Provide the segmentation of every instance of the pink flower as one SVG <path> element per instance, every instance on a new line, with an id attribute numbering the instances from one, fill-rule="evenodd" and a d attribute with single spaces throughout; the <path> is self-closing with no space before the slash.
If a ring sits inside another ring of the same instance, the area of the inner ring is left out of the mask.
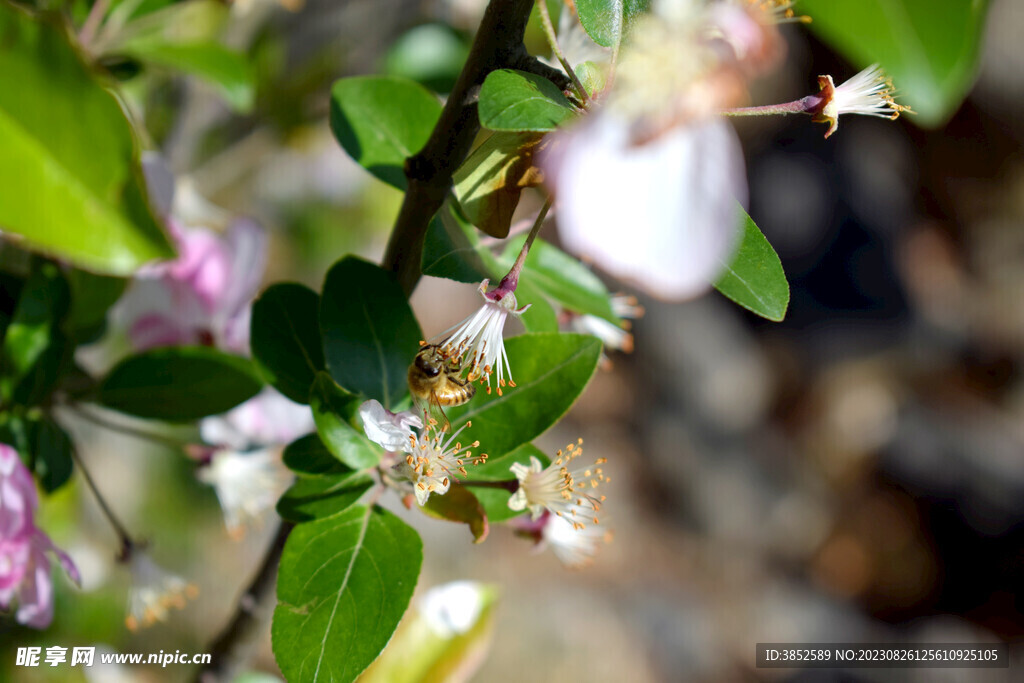
<path id="1" fill-rule="evenodd" d="M 169 222 L 180 255 L 175 261 L 147 266 L 139 272 L 137 280 L 119 305 L 133 344 L 138 349 L 185 344 L 214 345 L 231 351 L 244 352 L 248 349 L 249 322 L 251 303 L 257 292 L 266 262 L 266 237 L 262 229 L 252 221 L 241 219 L 235 221 L 223 236 L 202 228 L 184 228 Z"/>
<path id="2" fill-rule="evenodd" d="M 5 444 L 0 444 L 0 609 L 6 610 L 16 601 L 18 605 L 16 619 L 22 624 L 39 629 L 45 628 L 50 624 L 53 614 L 53 589 L 49 553 L 53 552 L 69 576 L 76 584 L 80 584 L 79 572 L 69 556 L 55 546 L 44 532 L 35 527 L 33 515 L 38 503 L 33 479 L 13 448 Z"/>

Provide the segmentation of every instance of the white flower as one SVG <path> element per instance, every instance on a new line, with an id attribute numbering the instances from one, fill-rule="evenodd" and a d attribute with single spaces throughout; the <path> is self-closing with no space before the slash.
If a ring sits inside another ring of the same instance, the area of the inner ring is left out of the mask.
<path id="1" fill-rule="evenodd" d="M 422 420 L 408 412 L 395 414 L 383 408 L 379 402 L 370 399 L 361 405 L 359 411 L 367 437 L 389 451 L 406 453 L 405 459 L 393 468 L 400 477 L 410 482 L 418 504 L 422 506 L 427 502 L 431 493 L 442 495 L 449 491 L 452 475 L 466 476 L 465 462 L 469 461 L 474 465 L 486 460 L 486 454 L 476 457 L 466 449 L 479 447 L 478 440 L 466 446 L 455 440 L 464 429 L 471 426 L 470 421 L 446 438 L 448 425 L 439 428 L 436 421 L 430 419 L 424 428 Z M 413 425 L 418 428 L 418 432 L 412 430 Z"/>
<path id="2" fill-rule="evenodd" d="M 513 285 L 510 289 L 500 285 L 492 291 L 487 291 L 488 280 L 484 280 L 478 288 L 484 303 L 480 309 L 457 326 L 455 330 L 440 343 L 443 353 L 457 362 L 464 369 L 469 371 L 468 379 L 486 381 L 488 394 L 491 389 L 491 376 L 495 374 L 497 393 L 501 396 L 503 387 L 514 385 L 503 341 L 503 330 L 506 319 L 511 314 L 518 317 L 528 309 L 530 304 L 518 309 Z"/>
<path id="3" fill-rule="evenodd" d="M 404 462 L 394 468 L 399 475 L 411 482 L 416 501 L 422 507 L 432 493 L 443 495 L 449 490 L 452 477 L 457 475 L 468 476 L 464 463 L 469 460 L 472 464 L 479 464 L 487 458 L 485 454 L 474 458 L 468 448 L 475 448 L 479 446 L 478 440 L 466 446 L 455 440 L 465 428 L 471 426 L 468 422 L 445 439 L 447 432 L 447 425 L 437 430 L 437 425 L 433 421 L 418 434 L 410 434 L 405 448 L 406 456 Z"/>
<path id="4" fill-rule="evenodd" d="M 639 305 L 635 297 L 623 295 L 614 295 L 610 300 L 612 311 L 624 321 L 621 327 L 603 318 L 588 314 L 573 317 L 570 323 L 573 330 L 598 337 L 602 342 L 605 351 L 612 350 L 620 350 L 630 353 L 633 349 L 633 335 L 628 331 L 631 327 L 631 320 L 642 316 L 644 312 L 643 307 Z"/>
<path id="5" fill-rule="evenodd" d="M 570 568 L 580 568 L 591 564 L 601 544 L 610 542 L 611 534 L 596 524 L 582 528 L 577 527 L 563 517 L 549 515 L 543 527 L 541 534 L 542 541 L 549 545 L 561 562 Z"/>
<path id="6" fill-rule="evenodd" d="M 225 524 L 230 535 L 236 539 L 242 536 L 247 525 L 258 522 L 272 508 L 291 480 L 290 473 L 281 461 L 281 447 L 314 428 L 310 408 L 295 403 L 272 389 L 268 389 L 224 415 L 204 419 L 199 423 L 202 440 L 211 447 L 202 451 L 203 464 L 196 473 L 199 480 L 214 487 L 224 513 Z"/>
<path id="7" fill-rule="evenodd" d="M 598 487 L 600 483 L 608 481 L 601 467 L 606 461 L 599 458 L 592 467 L 584 467 L 570 471 L 567 465 L 582 455 L 582 439 L 576 443 L 568 445 L 565 450 L 559 450 L 551 464 L 546 469 L 534 455 L 529 466 L 519 463 L 513 464 L 510 469 L 519 481 L 519 487 L 508 501 L 509 508 L 516 511 L 529 509 L 532 519 L 537 520 L 547 511 L 568 521 L 576 528 L 583 529 L 586 522 L 598 523 L 597 515 L 605 496 L 596 496 L 586 492 Z"/>
<path id="8" fill-rule="evenodd" d="M 266 512 L 273 509 L 278 499 L 287 487 L 291 479 L 291 474 L 281 461 L 279 448 L 268 448 L 254 451 L 240 452 L 226 449 L 215 451 L 208 463 L 199 469 L 197 476 L 201 481 L 214 487 L 224 513 L 225 524 L 230 535 L 235 538 L 241 538 L 247 525 L 259 523 Z"/>
<path id="9" fill-rule="evenodd" d="M 129 592 L 126 626 L 133 631 L 167 619 L 169 609 L 183 609 L 188 599 L 194 599 L 198 594 L 198 587 L 156 565 L 144 550 L 136 548 L 130 551 L 130 570 L 132 577 L 132 586 Z"/>
<path id="10" fill-rule="evenodd" d="M 612 108 L 591 113 L 586 122 L 563 135 L 562 149 L 551 154 L 549 168 L 557 185 L 560 236 L 569 249 L 592 260 L 613 275 L 629 281 L 655 296 L 671 299 L 690 298 L 708 289 L 728 262 L 738 237 L 742 205 L 747 197 L 743 157 L 737 138 L 729 125 L 718 118 L 676 127 L 641 145 L 633 140 L 630 120 L 619 116 Z"/>
<path id="11" fill-rule="evenodd" d="M 387 410 L 377 400 L 369 400 L 360 405 L 358 413 L 363 423 L 366 436 L 386 450 L 392 452 L 405 451 L 409 445 L 409 440 L 413 435 L 412 427 L 422 428 L 423 424 L 421 419 L 409 411 L 398 413 L 393 413 Z"/>
<path id="12" fill-rule="evenodd" d="M 894 89 L 891 81 L 885 75 L 879 65 L 874 64 L 860 72 L 836 88 L 830 75 L 819 76 L 819 85 L 821 90 L 815 98 L 820 98 L 820 102 L 812 112 L 814 121 L 828 123 L 830 128 L 825 134 L 826 139 L 835 132 L 838 126 L 838 117 L 844 114 L 859 114 L 886 118 L 894 120 L 904 111 L 910 111 L 909 107 L 898 104 L 893 100 Z"/>

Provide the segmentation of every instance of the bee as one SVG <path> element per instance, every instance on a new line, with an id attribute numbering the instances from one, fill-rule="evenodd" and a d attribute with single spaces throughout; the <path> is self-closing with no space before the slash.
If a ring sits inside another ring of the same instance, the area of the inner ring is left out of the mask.
<path id="1" fill-rule="evenodd" d="M 469 380 L 461 378 L 462 368 L 458 363 L 454 362 L 443 353 L 440 344 L 424 344 L 409 367 L 407 379 L 411 394 L 418 402 L 426 403 L 427 407 L 436 407 L 444 417 L 443 406 L 456 406 L 465 404 L 472 399 L 476 392 L 476 388 Z"/>

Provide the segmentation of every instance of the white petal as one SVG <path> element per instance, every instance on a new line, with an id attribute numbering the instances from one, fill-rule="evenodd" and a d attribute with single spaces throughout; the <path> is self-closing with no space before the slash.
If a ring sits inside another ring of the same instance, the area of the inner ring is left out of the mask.
<path id="1" fill-rule="evenodd" d="M 413 434 L 411 426 L 421 427 L 422 423 L 420 419 L 407 412 L 395 414 L 387 410 L 377 400 L 370 400 L 363 403 L 358 410 L 359 416 L 363 423 L 366 436 L 379 445 L 389 451 L 407 451 L 410 446 L 409 437 Z"/>
<path id="2" fill-rule="evenodd" d="M 630 145 L 628 123 L 605 110 L 594 115 L 591 121 L 570 133 L 560 157 L 556 157 L 560 232 L 566 246 L 617 276 L 632 281 L 655 296 L 673 299 L 692 297 L 708 289 L 730 257 L 738 235 L 740 203 L 746 203 L 746 187 L 742 153 L 734 133 L 726 122 L 716 119 L 679 127 L 644 145 Z"/>

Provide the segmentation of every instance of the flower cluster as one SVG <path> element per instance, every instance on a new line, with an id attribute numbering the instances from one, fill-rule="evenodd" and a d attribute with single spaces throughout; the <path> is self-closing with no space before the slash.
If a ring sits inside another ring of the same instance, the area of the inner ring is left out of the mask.
<path id="1" fill-rule="evenodd" d="M 50 552 L 54 555 L 74 583 L 80 585 L 80 574 L 69 556 L 55 546 L 46 533 L 36 527 L 34 517 L 38 504 L 34 480 L 14 449 L 6 444 L 0 444 L 0 610 L 7 610 L 17 601 L 16 619 L 20 623 L 38 629 L 46 628 L 51 622 L 53 614 L 53 587 L 51 575 Z"/>
<path id="2" fill-rule="evenodd" d="M 250 306 L 260 283 L 266 258 L 266 235 L 258 225 L 244 218 L 234 221 L 223 236 L 201 227 L 183 227 L 170 218 L 168 224 L 180 255 L 173 261 L 148 266 L 140 270 L 132 286 L 119 303 L 116 311 L 128 331 L 133 346 L 140 350 L 169 345 L 194 344 L 213 346 L 236 352 L 248 352 Z"/>

